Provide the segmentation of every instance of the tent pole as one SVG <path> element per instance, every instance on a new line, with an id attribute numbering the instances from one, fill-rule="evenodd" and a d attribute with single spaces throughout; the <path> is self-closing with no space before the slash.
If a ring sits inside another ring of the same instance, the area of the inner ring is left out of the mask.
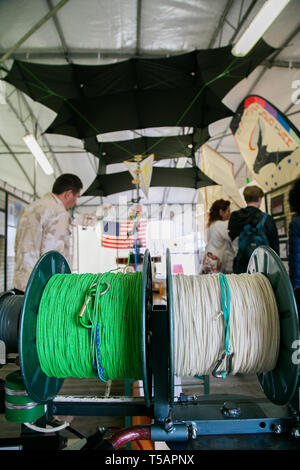
<path id="1" fill-rule="evenodd" d="M 13 157 L 17 164 L 20 168 L 25 177 L 29 183 L 33 190 L 34 193 L 35 191 L 34 186 L 31 180 L 25 170 L 12 150 L 5 140 L 4 140 L 2 136 L 0 136 L 0 139 L 9 152 Z"/>
<path id="2" fill-rule="evenodd" d="M 0 58 L 0 63 L 3 62 L 8 59 L 9 56 L 35 32 L 50 18 L 62 7 L 70 0 L 61 0 L 57 5 L 42 18 L 13 46 Z"/>

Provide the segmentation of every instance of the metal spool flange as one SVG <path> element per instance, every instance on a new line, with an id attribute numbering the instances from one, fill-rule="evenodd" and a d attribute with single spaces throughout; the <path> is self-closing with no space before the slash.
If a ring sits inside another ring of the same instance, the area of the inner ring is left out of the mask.
<path id="1" fill-rule="evenodd" d="M 173 298 L 172 275 L 171 258 L 169 249 L 167 249 L 166 256 L 166 279 L 167 301 L 168 323 L 169 329 L 168 334 L 169 338 L 169 404 L 171 408 L 174 404 L 174 343 L 174 331 L 173 308 Z"/>
<path id="2" fill-rule="evenodd" d="M 256 273 L 261 273 L 265 275 L 271 283 L 276 299 L 279 314 L 280 324 L 280 349 L 276 367 L 271 371 L 259 374 L 257 376 L 266 396 L 274 403 L 280 405 L 284 405 L 290 402 L 295 393 L 298 380 L 299 368 L 298 363 L 292 359 L 295 352 L 295 341 L 299 340 L 299 329 L 297 308 L 292 286 L 285 268 L 282 262 L 275 252 L 270 247 L 264 246 L 256 249 L 253 253 L 249 261 L 247 272 L 251 274 Z"/>
<path id="3" fill-rule="evenodd" d="M 174 352 L 173 327 L 173 313 L 171 263 L 169 250 L 167 250 L 166 257 L 166 288 L 167 300 L 166 304 L 158 304 L 153 306 L 152 315 L 152 329 L 153 335 L 152 348 L 152 360 L 154 383 L 154 394 L 153 407 L 154 419 L 167 430 L 171 422 L 171 411 L 174 401 L 174 363 L 173 356 Z"/>
<path id="4" fill-rule="evenodd" d="M 20 363 L 23 380 L 28 395 L 37 403 L 45 403 L 53 399 L 57 394 L 63 383 L 63 379 L 46 376 L 42 370 L 38 356 L 36 342 L 36 333 L 37 317 L 41 298 L 45 287 L 50 278 L 55 274 L 69 274 L 71 270 L 64 256 L 55 251 L 50 251 L 41 257 L 35 266 L 29 279 L 24 297 L 24 301 L 20 321 L 19 348 Z"/>
<path id="5" fill-rule="evenodd" d="M 152 334 L 152 324 L 151 324 L 153 300 L 152 291 L 152 281 L 151 258 L 148 248 L 145 252 L 143 262 L 142 296 L 142 320 L 141 343 L 143 377 L 144 395 L 145 401 L 147 406 L 150 408 L 152 396 L 152 360 L 151 353 L 152 347 L 151 343 L 152 339 L 151 332 Z"/>

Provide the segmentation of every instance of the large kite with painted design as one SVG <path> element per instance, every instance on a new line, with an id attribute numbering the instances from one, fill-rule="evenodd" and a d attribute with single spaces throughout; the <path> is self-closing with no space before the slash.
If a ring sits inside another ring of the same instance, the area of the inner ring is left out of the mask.
<path id="1" fill-rule="evenodd" d="M 267 191 L 281 186 L 289 182 L 300 175 L 300 135 L 298 129 L 276 108 L 265 99 L 259 96 L 252 95 L 245 98 L 239 106 L 230 126 L 235 138 L 240 151 L 247 165 L 252 172 L 256 181 Z"/>

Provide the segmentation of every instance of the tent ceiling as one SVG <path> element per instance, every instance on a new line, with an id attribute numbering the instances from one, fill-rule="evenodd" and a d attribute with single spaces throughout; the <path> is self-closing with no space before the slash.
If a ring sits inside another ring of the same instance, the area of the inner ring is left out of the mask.
<path id="1" fill-rule="evenodd" d="M 249 23 L 262 4 L 264 0 L 187 0 L 183 2 L 171 0 L 152 0 L 148 2 L 140 0 L 91 0 L 87 3 L 80 0 L 1 0 L 0 5 L 0 46 L 1 66 L 11 70 L 13 59 L 46 64 L 65 64 L 69 63 L 92 65 L 112 63 L 134 57 L 166 57 L 199 49 L 222 47 L 233 43 L 240 33 Z M 74 172 L 82 178 L 86 190 L 95 179 L 98 171 L 98 159 L 84 148 L 84 144 L 80 139 L 54 134 L 43 134 L 56 117 L 57 113 L 34 101 L 8 83 L 0 81 L 0 154 L 1 180 L 27 193 L 41 195 L 50 190 L 55 177 L 64 172 Z M 299 0 L 292 0 L 265 35 L 264 40 L 270 45 L 278 49 L 225 96 L 223 103 L 234 112 L 244 97 L 251 93 L 263 96 L 289 117 L 296 127 L 300 128 L 300 114 L 299 105 L 293 96 L 299 99 L 300 77 L 300 51 Z M 208 144 L 233 162 L 238 186 L 244 185 L 246 176 L 251 176 L 239 154 L 238 149 L 229 129 L 230 118 L 225 118 L 209 125 L 210 138 Z M 168 188 L 152 187 L 143 203 L 183 203 L 196 202 L 196 190 L 189 188 Z M 28 132 L 36 134 L 55 170 L 54 176 L 48 177 L 34 164 L 34 160 L 21 138 Z M 137 130 L 115 132 L 98 136 L 98 141 L 125 140 L 136 137 L 142 132 Z M 164 129 L 144 129 L 141 134 L 156 137 L 164 135 L 187 133 L 188 129 Z M 118 193 L 104 198 L 82 197 L 79 203 L 95 206 L 101 202 L 114 203 L 118 201 Z M 113 173 L 126 171 L 121 162 L 117 167 L 109 166 L 107 171 Z M 174 159 L 155 162 L 156 166 L 174 166 Z M 37 23 L 48 14 L 48 18 L 38 28 Z M 121 194 L 132 198 L 134 190 Z M 1 77 L 6 76 L 5 72 L 1 71 Z M 188 159 L 187 168 L 192 165 Z"/>

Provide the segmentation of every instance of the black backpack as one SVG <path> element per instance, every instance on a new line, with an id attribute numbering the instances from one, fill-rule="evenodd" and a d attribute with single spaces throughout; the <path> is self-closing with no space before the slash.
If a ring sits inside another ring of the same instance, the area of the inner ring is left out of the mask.
<path id="1" fill-rule="evenodd" d="M 239 236 L 238 252 L 234 260 L 233 269 L 234 274 L 246 273 L 249 260 L 254 250 L 259 246 L 265 245 L 269 245 L 268 239 L 264 231 L 264 224 L 268 214 L 265 212 L 255 227 L 250 224 L 245 225 L 242 231 Z"/>

